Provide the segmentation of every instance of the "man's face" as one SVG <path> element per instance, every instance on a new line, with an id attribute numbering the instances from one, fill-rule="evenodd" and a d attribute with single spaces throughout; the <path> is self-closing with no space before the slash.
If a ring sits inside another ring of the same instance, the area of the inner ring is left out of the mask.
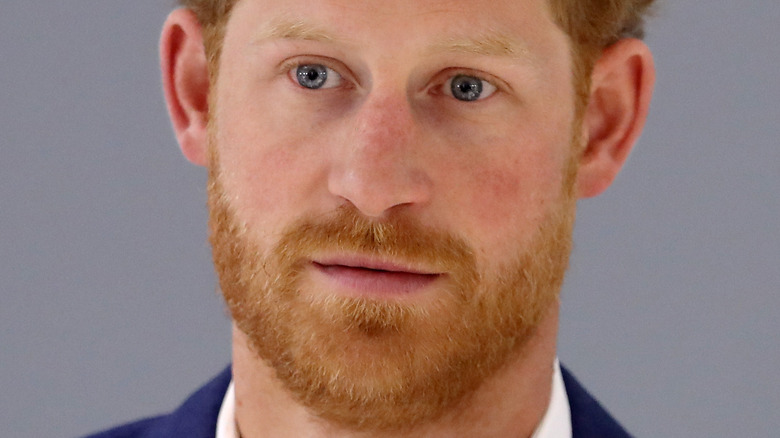
<path id="1" fill-rule="evenodd" d="M 247 335 L 253 347 L 294 395 L 319 415 L 354 427 L 393 429 L 435 418 L 479 386 L 484 379 L 521 354 L 537 325 L 554 310 L 568 256 L 574 209 L 572 189 L 575 166 L 572 143 L 576 129 L 569 48 L 566 37 L 550 19 L 544 0 L 484 0 L 458 1 L 387 0 L 296 2 L 241 0 L 228 23 L 212 110 L 209 202 L 215 261 L 223 290 L 237 325 Z"/>

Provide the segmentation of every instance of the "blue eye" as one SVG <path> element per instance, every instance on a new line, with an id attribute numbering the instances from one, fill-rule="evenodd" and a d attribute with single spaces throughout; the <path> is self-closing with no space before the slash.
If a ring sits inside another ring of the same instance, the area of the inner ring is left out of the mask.
<path id="1" fill-rule="evenodd" d="M 496 87 L 490 83 L 474 76 L 466 75 L 457 75 L 448 80 L 447 87 L 450 93 L 455 99 L 467 102 L 475 101 L 486 98 L 491 95 L 496 91 Z"/>
<path id="2" fill-rule="evenodd" d="M 302 64 L 292 69 L 291 74 L 302 87 L 314 90 L 324 88 L 332 88 L 340 85 L 341 81 L 341 76 L 333 70 L 321 64 Z"/>

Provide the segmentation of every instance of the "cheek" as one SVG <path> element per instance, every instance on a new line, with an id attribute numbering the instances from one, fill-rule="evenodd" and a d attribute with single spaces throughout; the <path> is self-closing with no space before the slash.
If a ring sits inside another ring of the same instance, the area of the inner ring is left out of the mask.
<path id="1" fill-rule="evenodd" d="M 527 142 L 522 146 L 512 145 L 489 157 L 474 158 L 464 161 L 447 173 L 452 176 L 447 185 L 456 189 L 450 190 L 447 197 L 453 217 L 453 229 L 462 230 L 464 236 L 481 255 L 492 258 L 489 254 L 506 254 L 525 244 L 533 235 L 552 207 L 560 199 L 564 160 L 557 145 L 547 143 L 531 144 Z"/>
<path id="2" fill-rule="evenodd" d="M 554 102 L 534 103 L 513 111 L 505 111 L 505 117 L 498 117 L 484 129 L 464 131 L 447 139 L 447 143 L 458 145 L 457 154 L 439 157 L 442 162 L 446 162 L 452 167 L 439 174 L 446 181 L 443 187 L 452 187 L 447 196 L 448 202 L 458 206 L 461 223 L 468 223 L 473 233 L 500 242 L 510 236 L 521 239 L 535 228 L 561 196 L 564 172 L 570 152 L 571 112 L 563 100 Z"/>
<path id="3" fill-rule="evenodd" d="M 280 125 L 276 119 L 248 116 L 246 111 L 235 114 L 223 113 L 218 130 L 216 146 L 219 154 L 219 165 L 225 190 L 231 197 L 238 216 L 247 223 L 260 224 L 265 228 L 272 229 L 286 213 L 297 208 L 301 214 L 301 197 L 312 190 L 321 160 L 306 147 L 308 134 L 294 129 L 278 129 Z"/>
<path id="4" fill-rule="evenodd" d="M 558 166 L 552 161 L 535 160 L 531 156 L 524 159 L 514 159 L 507 163 L 474 169 L 468 180 L 469 201 L 474 211 L 480 212 L 482 225 L 501 227 L 507 222 L 516 224 L 532 220 L 543 212 L 551 199 L 558 191 Z"/>
<path id="5" fill-rule="evenodd" d="M 234 204 L 244 220 L 254 223 L 270 221 L 293 208 L 303 209 L 302 198 L 318 188 L 314 180 L 321 176 L 327 157 L 323 156 L 326 152 L 318 142 L 322 135 L 321 121 L 304 117 L 302 112 L 295 106 L 288 87 L 273 81 L 269 83 L 258 80 L 254 76 L 226 68 L 220 78 L 219 94 L 216 104 L 217 124 L 216 148 L 219 154 L 219 164 L 223 174 L 223 183 L 227 192 L 235 198 Z M 241 65 L 237 59 L 232 65 Z"/>

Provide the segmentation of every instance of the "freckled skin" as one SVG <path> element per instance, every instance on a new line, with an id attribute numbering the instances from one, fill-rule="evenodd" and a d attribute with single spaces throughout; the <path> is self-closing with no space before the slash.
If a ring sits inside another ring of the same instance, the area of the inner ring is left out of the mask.
<path id="1" fill-rule="evenodd" d="M 227 191 L 245 200 L 238 207 L 243 220 L 267 231 L 275 229 L 290 216 L 313 210 L 331 208 L 345 199 L 341 193 L 328 193 L 327 180 L 336 171 L 380 194 L 411 184 L 425 187 L 409 189 L 425 192 L 424 201 L 407 204 L 430 222 L 457 232 L 476 245 L 492 248 L 496 258 L 513 249 L 505 245 L 508 236 L 519 242 L 543 215 L 541 208 L 560 193 L 560 172 L 567 158 L 573 109 L 568 50 L 563 33 L 539 32 L 540 24 L 530 19 L 543 2 L 493 2 L 490 8 L 476 8 L 466 24 L 457 4 L 444 1 L 413 8 L 401 2 L 368 2 L 326 4 L 266 4 L 262 2 L 240 2 L 235 16 L 269 16 L 280 13 L 322 16 L 321 21 L 333 20 L 357 41 L 372 41 L 352 52 L 351 70 L 368 72 L 360 80 L 364 85 L 341 91 L 325 91 L 326 97 L 311 99 L 292 87 L 288 76 L 268 71 L 294 49 L 274 47 L 266 51 L 246 46 L 256 22 L 233 19 L 225 43 L 220 80 L 231 88 L 217 97 L 221 166 L 235 176 L 225 181 Z M 494 20 L 503 7 L 513 13 L 504 13 L 506 29 L 518 29 L 517 36 L 542 53 L 536 65 L 522 67 L 522 80 L 505 61 L 446 57 L 435 61 L 421 57 L 427 41 L 450 30 Z M 432 66 L 451 63 L 485 70 L 512 84 L 515 93 L 502 92 L 476 111 L 458 109 L 450 97 L 432 97 L 408 84 L 424 83 L 437 73 Z M 331 55 L 344 51 L 303 44 L 298 52 Z M 397 28 L 415 29 L 406 35 L 389 30 Z M 367 9 L 379 20 L 365 20 Z M 428 26 L 405 26 L 422 22 Z"/>
<path id="2" fill-rule="evenodd" d="M 221 182 L 238 222 L 246 225 L 248 237 L 262 252 L 274 247 L 285 227 L 298 218 L 324 216 L 348 204 L 363 216 L 380 222 L 400 210 L 425 226 L 452 234 L 466 243 L 473 253 L 479 278 L 503 277 L 499 275 L 529 244 L 555 207 L 562 205 L 562 175 L 570 157 L 574 104 L 569 49 L 566 37 L 550 20 L 543 0 L 484 0 L 465 15 L 460 1 L 423 2 L 410 0 L 347 2 L 328 0 L 311 3 L 242 0 L 234 9 L 225 38 L 216 98 L 215 141 Z M 515 366 L 512 379 L 534 375 L 515 395 L 513 410 L 521 405 L 528 420 L 519 430 L 530 432 L 542 413 L 550 388 L 530 388 L 530 382 L 549 381 L 549 365 L 554 357 L 556 312 L 551 308 L 548 319 L 539 323 L 542 340 L 527 353 L 526 362 Z M 526 59 L 430 51 L 445 39 L 461 37 L 465 29 L 478 36 L 487 31 L 500 31 L 521 42 L 530 52 Z M 308 19 L 337 36 L 336 41 L 280 41 L 252 43 L 261 23 L 278 16 Z M 454 75 L 463 73 L 495 80 L 496 92 L 484 100 L 466 103 L 454 99 L 443 86 Z M 318 90 L 304 89 L 291 74 L 290 61 L 324 64 L 342 76 L 343 86 Z M 329 290 L 318 275 L 302 279 L 307 291 Z M 484 404 L 501 411 L 500 403 L 493 400 Z M 351 345 L 346 350 L 362 355 L 363 349 Z M 506 430 L 495 430 L 494 436 L 507 436 Z M 442 320 L 433 307 L 431 320 Z"/>

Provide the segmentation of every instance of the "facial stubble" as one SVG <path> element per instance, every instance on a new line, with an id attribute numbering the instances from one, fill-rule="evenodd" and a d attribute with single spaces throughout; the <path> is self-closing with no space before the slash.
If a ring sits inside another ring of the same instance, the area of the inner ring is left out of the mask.
<path id="1" fill-rule="evenodd" d="M 210 240 L 221 288 L 236 326 L 246 335 L 254 352 L 271 367 L 288 391 L 318 417 L 358 430 L 404 430 L 438 418 L 474 392 L 489 377 L 520 354 L 548 310 L 556 304 L 570 254 L 574 209 L 571 180 L 576 172 L 570 164 L 565 172 L 561 200 L 551 209 L 524 249 L 499 267 L 498 274 L 489 276 L 478 269 L 474 253 L 462 238 L 424 225 L 401 212 L 381 221 L 369 220 L 350 206 L 343 206 L 328 217 L 302 217 L 287 226 L 273 248 L 263 249 L 253 239 L 249 225 L 239 221 L 222 185 L 214 144 L 209 175 Z M 326 252 L 353 253 L 392 260 L 447 273 L 436 281 L 441 286 L 433 299 L 417 305 L 395 300 L 334 295 L 314 288 L 307 273 L 313 254 Z"/>

